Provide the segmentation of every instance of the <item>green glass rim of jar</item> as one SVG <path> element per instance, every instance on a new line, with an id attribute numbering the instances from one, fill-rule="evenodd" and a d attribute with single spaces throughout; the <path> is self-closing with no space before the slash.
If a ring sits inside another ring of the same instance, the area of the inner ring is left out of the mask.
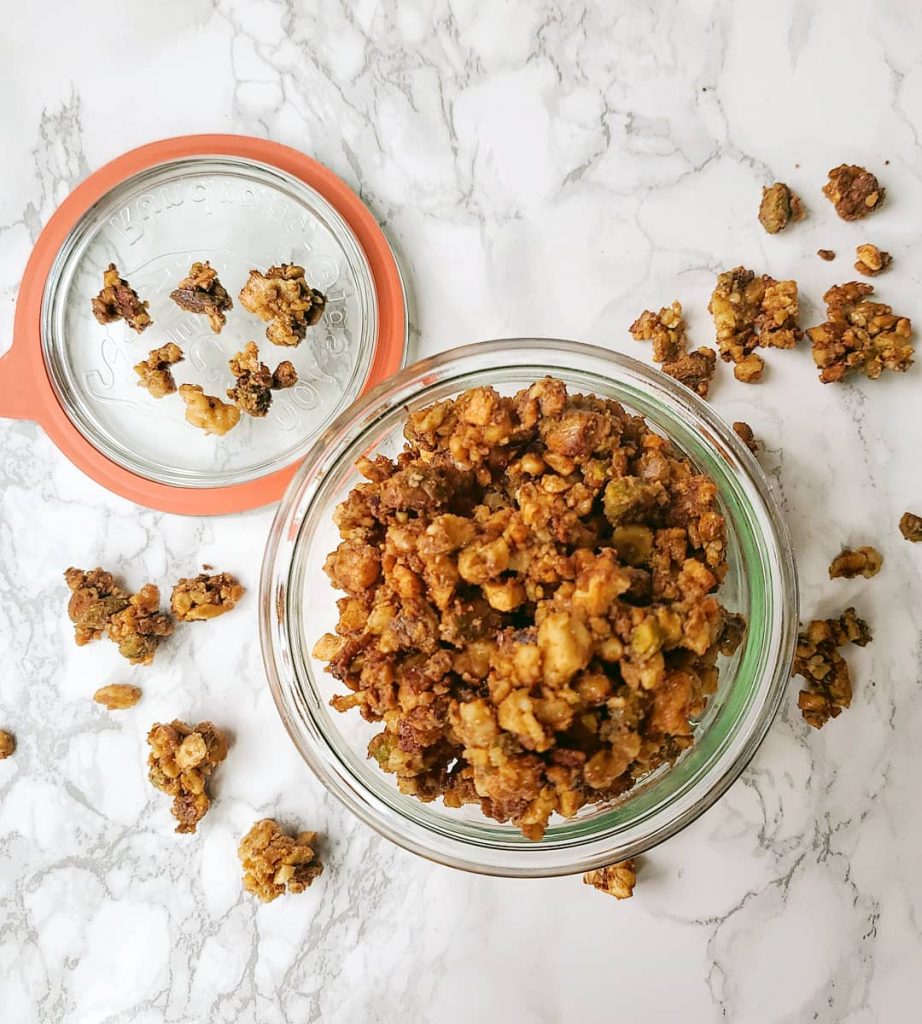
<path id="1" fill-rule="evenodd" d="M 758 749 L 777 711 L 789 679 L 798 622 L 796 574 L 788 532 L 763 475 L 750 452 L 713 409 L 682 385 L 629 357 L 593 346 L 554 339 L 505 339 L 455 348 L 406 368 L 366 395 L 333 422 L 310 450 L 284 498 L 273 525 L 263 567 L 260 599 L 261 643 L 271 688 L 282 719 L 300 752 L 324 785 L 369 825 L 403 847 L 443 864 L 488 874 L 530 877 L 576 873 L 639 854 L 674 834 L 703 813 L 733 783 Z M 719 713 L 674 766 L 656 772 L 613 806 L 569 819 L 554 818 L 541 841 L 529 840 L 507 825 L 466 821 L 399 793 L 390 776 L 356 758 L 323 722 L 331 716 L 321 701 L 297 627 L 307 611 L 298 605 L 303 592 L 304 550 L 316 525 L 316 515 L 339 478 L 410 410 L 473 386 L 495 384 L 524 386 L 547 374 L 562 376 L 572 386 L 619 400 L 670 439 L 715 483 L 745 575 L 748 628 L 732 684 L 722 697 Z"/>

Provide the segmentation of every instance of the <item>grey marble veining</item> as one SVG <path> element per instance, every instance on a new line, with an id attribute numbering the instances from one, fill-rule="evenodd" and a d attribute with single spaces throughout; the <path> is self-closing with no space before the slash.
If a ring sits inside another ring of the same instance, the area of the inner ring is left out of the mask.
<path id="1" fill-rule="evenodd" d="M 0 1017 L 11 1024 L 381 1022 L 693 1022 L 888 1024 L 916 1019 L 922 996 L 922 819 L 918 791 L 922 690 L 922 556 L 895 532 L 901 511 L 922 508 L 920 374 L 822 388 L 805 349 L 768 353 L 765 382 L 747 389 L 723 368 L 712 401 L 728 419 L 746 418 L 766 444 L 762 462 L 779 491 L 797 549 L 803 613 L 831 613 L 852 602 L 872 620 L 874 644 L 848 654 L 856 684 L 854 707 L 816 734 L 795 709 L 796 685 L 756 760 L 716 808 L 646 858 L 634 899 L 619 905 L 570 879 L 523 882 L 472 877 L 420 861 L 377 838 L 333 802 L 300 762 L 275 713 L 259 659 L 254 592 L 271 511 L 196 520 L 141 510 L 85 479 L 31 423 L 0 421 L 0 724 L 18 734 L 18 753 L 0 765 Z M 270 137 L 316 156 L 358 189 L 394 241 L 410 284 L 415 356 L 471 340 L 533 333 L 586 340 L 647 357 L 626 331 L 640 309 L 682 299 L 696 343 L 713 342 L 706 303 L 717 270 L 740 263 L 801 282 L 805 323 L 818 322 L 824 288 L 852 277 L 854 245 L 871 240 L 893 253 L 893 267 L 876 282 L 881 299 L 919 320 L 922 261 L 918 235 L 922 206 L 922 14 L 910 0 L 626 3 L 169 0 L 154 4 L 47 2 L 5 19 L 0 51 L 0 349 L 10 341 L 18 279 L 40 228 L 72 187 L 107 160 L 155 137 L 221 130 Z M 132 585 L 191 573 L 204 561 L 238 573 L 252 590 L 233 616 L 179 633 L 150 670 L 129 670 L 107 644 L 75 649 L 63 614 L 62 569 L 71 564 L 118 566 Z M 219 797 L 195 840 L 173 835 L 164 800 L 145 782 L 143 736 L 154 719 L 210 717 L 231 729 L 236 742 L 216 785 Z M 261 908 L 241 891 L 234 847 L 243 830 L 265 813 L 324 832 L 327 870 L 311 892 Z M 819 192 L 827 168 L 845 160 L 868 164 L 888 187 L 887 206 L 862 225 L 840 222 Z M 803 195 L 809 219 L 772 238 L 754 220 L 761 186 L 778 177 Z M 876 543 L 886 563 L 877 579 L 828 582 L 826 565 L 841 543 Z M 88 701 L 98 684 L 140 680 L 146 695 L 137 710 L 115 717 Z M 817 247 L 836 249 L 835 263 L 817 260 Z"/>

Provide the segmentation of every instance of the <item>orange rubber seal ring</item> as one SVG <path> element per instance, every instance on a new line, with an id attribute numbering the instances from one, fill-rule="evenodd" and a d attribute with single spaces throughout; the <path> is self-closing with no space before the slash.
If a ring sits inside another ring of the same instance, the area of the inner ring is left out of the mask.
<path id="1" fill-rule="evenodd" d="M 102 486 L 139 504 L 164 511 L 198 515 L 224 514 L 257 507 L 279 500 L 297 467 L 297 463 L 253 481 L 217 488 L 186 488 L 153 482 L 124 469 L 98 451 L 76 428 L 59 402 L 45 366 L 40 328 L 42 299 L 48 275 L 64 241 L 87 210 L 114 187 L 138 173 L 165 162 L 192 156 L 238 156 L 273 166 L 305 182 L 325 198 L 345 220 L 366 255 L 374 282 L 379 312 L 378 337 L 363 392 L 397 371 L 403 363 L 407 329 L 405 298 L 397 264 L 381 228 L 356 194 L 334 173 L 306 155 L 278 143 L 245 136 L 210 134 L 165 139 L 134 149 L 103 166 L 75 188 L 54 213 L 38 239 L 26 267 L 18 295 L 12 347 L 0 360 L 0 417 L 35 420 L 66 457 Z"/>

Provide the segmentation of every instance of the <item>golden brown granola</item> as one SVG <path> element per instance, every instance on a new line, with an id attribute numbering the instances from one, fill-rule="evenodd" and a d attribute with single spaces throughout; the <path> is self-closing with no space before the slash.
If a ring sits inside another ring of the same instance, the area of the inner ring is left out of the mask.
<path id="1" fill-rule="evenodd" d="M 109 710 L 119 710 L 129 708 L 137 704 L 143 692 L 139 687 L 128 684 L 108 684 L 98 689 L 93 696 L 94 701 L 105 706 Z"/>
<path id="2" fill-rule="evenodd" d="M 856 247 L 856 260 L 854 267 L 858 272 L 866 276 L 876 276 L 888 268 L 892 262 L 892 258 L 888 252 L 882 251 L 876 246 L 866 242 Z"/>
<path id="3" fill-rule="evenodd" d="M 0 760 L 6 759 L 14 753 L 16 745 L 14 736 L 6 730 L 0 730 Z"/>
<path id="4" fill-rule="evenodd" d="M 541 838 L 552 812 L 572 817 L 581 806 L 610 800 L 694 743 L 694 722 L 717 685 L 717 654 L 728 615 L 714 595 L 727 569 L 725 529 L 713 480 L 701 474 L 665 439 L 615 401 L 568 393 L 563 382 L 548 377 L 510 398 L 481 386 L 411 414 L 405 428 L 407 445 L 397 458 L 360 459 L 359 470 L 368 480 L 351 491 L 334 516 L 342 540 L 324 566 L 341 597 L 336 633 L 323 636 L 313 651 L 348 691 L 330 701 L 339 712 L 354 708 L 384 729 L 369 743 L 369 752 L 407 794 L 455 807 L 475 802 L 488 817 L 515 823 L 528 838 Z"/>
<path id="5" fill-rule="evenodd" d="M 764 361 L 758 354 L 753 352 L 741 359 L 734 367 L 734 377 L 739 381 L 745 383 L 755 383 L 761 380 L 764 369 Z"/>
<path id="6" fill-rule="evenodd" d="M 827 184 L 823 188 L 823 192 L 834 205 L 839 216 L 847 222 L 862 218 L 879 207 L 885 198 L 885 189 L 880 186 L 875 176 L 860 166 L 843 164 L 829 171 Z"/>
<path id="7" fill-rule="evenodd" d="M 148 760 L 150 782 L 158 789 L 173 797 L 172 813 L 178 822 L 176 833 L 194 833 L 199 822 L 211 805 L 206 786 L 208 778 L 216 766 L 226 758 L 228 746 L 225 734 L 211 722 L 202 722 L 193 727 L 175 719 L 171 724 L 156 723 L 146 737 L 151 750 Z"/>
<path id="8" fill-rule="evenodd" d="M 743 421 L 736 421 L 731 425 L 734 431 L 753 454 L 757 454 L 761 447 L 760 443 L 756 438 L 750 425 Z"/>
<path id="9" fill-rule="evenodd" d="M 856 549 L 844 548 L 841 553 L 832 560 L 828 570 L 830 579 L 841 578 L 851 579 L 860 575 L 866 578 L 871 578 L 879 572 L 883 564 L 883 558 L 878 550 L 870 546 L 863 546 Z"/>
<path id="10" fill-rule="evenodd" d="M 843 709 L 850 706 L 852 694 L 851 681 L 847 664 L 837 650 L 849 642 L 863 647 L 873 639 L 866 623 L 857 616 L 854 608 L 850 607 L 837 619 L 813 620 L 799 635 L 795 656 L 793 674 L 802 676 L 807 682 L 807 687 L 799 692 L 798 705 L 806 722 L 814 728 L 820 728 L 831 718 L 837 717 Z"/>
<path id="11" fill-rule="evenodd" d="M 258 347 L 255 342 L 249 341 L 244 348 L 229 360 L 229 366 L 232 374 L 237 378 L 235 386 L 227 390 L 227 394 L 241 410 L 255 417 L 264 417 L 272 404 L 272 389 L 287 388 L 297 383 L 297 373 L 290 361 L 281 362 L 274 373 L 270 372 L 268 366 L 260 361 Z"/>
<path id="12" fill-rule="evenodd" d="M 81 646 L 100 638 L 104 633 L 113 615 L 129 606 L 129 594 L 115 583 L 112 574 L 98 567 L 89 571 L 71 567 L 64 572 L 65 579 L 71 592 L 67 610 L 70 620 L 74 623 L 76 644 Z"/>
<path id="13" fill-rule="evenodd" d="M 171 609 L 174 616 L 180 621 L 198 621 L 211 619 L 232 610 L 245 592 L 245 589 L 233 575 L 224 572 L 212 575 L 200 574 L 194 578 L 182 578 L 173 587 L 171 598 Z"/>
<path id="14" fill-rule="evenodd" d="M 326 298 L 320 291 L 308 285 L 303 267 L 291 264 L 270 267 L 265 275 L 254 268 L 239 296 L 242 306 L 269 324 L 265 334 L 272 344 L 297 347 L 304 338 L 308 327 L 318 323 L 325 309 Z"/>
<path id="15" fill-rule="evenodd" d="M 663 364 L 662 368 L 663 372 L 690 388 L 702 397 L 707 398 L 710 385 L 716 370 L 716 354 L 714 350 L 706 347 L 702 347 L 692 352 L 679 355 L 676 359 Z"/>
<path id="16" fill-rule="evenodd" d="M 899 528 L 902 535 L 905 539 L 914 542 L 922 541 L 922 516 L 906 511 L 901 517 L 899 523 Z"/>
<path id="17" fill-rule="evenodd" d="M 293 837 L 285 834 L 274 819 L 264 819 L 255 823 L 239 844 L 238 854 L 243 870 L 243 885 L 247 891 L 255 894 L 262 902 L 270 902 L 286 892 L 295 894 L 304 892 L 323 871 L 323 866 L 316 853 L 317 832 L 304 831 Z"/>
<path id="18" fill-rule="evenodd" d="M 814 362 L 820 370 L 819 379 L 825 383 L 834 382 L 853 372 L 862 373 L 872 379 L 878 378 L 884 369 L 904 373 L 912 363 L 914 354 L 911 320 L 894 315 L 889 305 L 870 301 L 866 298 L 875 291 L 872 285 L 857 281 L 831 287 L 823 296 L 827 306 L 827 321 L 806 331 L 811 342 Z"/>
<path id="19" fill-rule="evenodd" d="M 768 187 L 763 187 L 758 219 L 768 234 L 773 234 L 783 229 L 791 221 L 798 221 L 804 218 L 805 212 L 802 202 L 797 194 L 792 191 L 785 183 L 776 182 Z"/>
<path id="20" fill-rule="evenodd" d="M 226 312 L 233 308 L 231 297 L 220 281 L 216 270 L 206 261 L 193 263 L 188 274 L 170 294 L 170 298 L 181 308 L 186 311 L 207 316 L 213 333 L 220 333 L 226 322 Z"/>
<path id="21" fill-rule="evenodd" d="M 752 358 L 755 347 L 762 346 L 782 348 L 793 348 L 802 335 L 799 325 L 799 307 L 796 281 L 778 281 L 765 274 L 759 277 L 742 266 L 720 274 L 708 307 L 714 319 L 719 353 L 724 361 L 740 364 L 746 362 L 743 370 L 734 374 L 738 379 L 750 382 L 760 379 L 763 361 L 758 356 Z"/>
<path id="22" fill-rule="evenodd" d="M 134 370 L 139 377 L 138 385 L 147 389 L 153 398 L 159 398 L 175 393 L 177 389 L 171 370 L 171 366 L 183 360 L 184 356 L 180 347 L 171 341 L 159 348 L 151 350 L 147 359 L 135 365 Z"/>
<path id="23" fill-rule="evenodd" d="M 681 304 L 676 300 L 668 307 L 661 308 L 658 314 L 645 309 L 628 330 L 636 341 L 653 341 L 653 360 L 658 363 L 673 362 L 685 353 L 687 349 L 686 323 L 683 317 Z"/>
<path id="24" fill-rule="evenodd" d="M 160 611 L 160 589 L 152 584 L 146 584 L 135 594 L 130 597 L 128 605 L 110 617 L 107 627 L 107 637 L 118 645 L 119 652 L 133 664 L 151 665 L 160 642 L 173 633 L 174 623 L 169 613 Z"/>
<path id="25" fill-rule="evenodd" d="M 636 867 L 634 859 L 630 859 L 599 869 L 592 870 L 583 874 L 583 883 L 591 885 L 597 889 L 620 900 L 632 897 L 636 882 Z"/>
<path id="26" fill-rule="evenodd" d="M 836 255 L 834 250 L 828 249 L 821 249 L 823 248 L 817 250 L 817 256 L 825 261 L 830 261 L 834 260 Z"/>
<path id="27" fill-rule="evenodd" d="M 236 405 L 224 402 L 218 397 L 204 394 L 203 388 L 198 385 L 182 384 L 179 388 L 179 393 L 186 405 L 185 418 L 189 424 L 203 430 L 208 434 L 224 435 L 238 424 L 240 417 L 240 412 Z"/>
<path id="28" fill-rule="evenodd" d="M 130 328 L 140 334 L 153 322 L 147 311 L 150 302 L 141 301 L 137 293 L 120 274 L 115 264 L 111 262 L 103 274 L 103 287 L 97 296 L 92 299 L 92 312 L 99 323 L 106 324 L 124 319 Z"/>

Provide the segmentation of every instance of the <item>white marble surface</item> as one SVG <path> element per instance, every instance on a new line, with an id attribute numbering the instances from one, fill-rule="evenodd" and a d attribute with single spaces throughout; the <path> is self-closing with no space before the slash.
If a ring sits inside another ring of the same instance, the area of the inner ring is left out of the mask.
<path id="1" fill-rule="evenodd" d="M 922 554 L 897 536 L 898 514 L 922 503 L 919 367 L 902 378 L 825 388 L 816 383 L 807 350 L 770 354 L 765 383 L 746 389 L 723 371 L 712 400 L 728 418 L 746 418 L 768 445 L 763 464 L 779 486 L 797 546 L 805 614 L 855 602 L 874 624 L 875 643 L 849 655 L 856 683 L 855 707 L 818 734 L 807 729 L 794 708 L 796 685 L 754 765 L 705 818 L 645 858 L 635 899 L 619 905 L 570 879 L 525 882 L 474 877 L 422 862 L 380 840 L 333 803 L 298 759 L 274 711 L 258 656 L 254 594 L 228 619 L 182 632 L 150 670 L 128 672 L 111 647 L 74 648 L 64 616 L 61 570 L 71 564 L 119 566 L 130 583 L 169 579 L 206 561 L 235 571 L 254 588 L 272 511 L 199 521 L 140 510 L 84 479 L 30 423 L 0 422 L 0 721 L 19 736 L 18 754 L 0 765 L 0 1017 L 4 1024 L 134 1022 L 543 1022 L 900 1022 L 917 1020 L 922 993 L 922 821 L 919 801 Z M 532 333 L 583 339 L 641 355 L 625 328 L 644 306 L 683 299 L 697 343 L 713 342 L 705 302 L 717 270 L 740 263 L 801 281 L 809 324 L 829 283 L 850 279 L 853 245 L 875 240 L 895 256 L 879 295 L 910 316 L 921 317 L 922 19 L 913 0 L 750 3 L 512 2 L 162 0 L 158 3 L 52 0 L 8 11 L 0 42 L 0 348 L 9 342 L 19 274 L 42 225 L 73 184 L 124 149 L 170 134 L 219 130 L 269 136 L 315 155 L 360 190 L 399 248 L 412 290 L 414 351 L 419 355 L 473 339 Z M 155 718 L 211 716 L 237 737 L 198 838 L 175 837 L 163 801 L 145 782 L 143 734 Z M 240 890 L 234 844 L 256 816 L 272 813 L 327 833 L 327 873 L 308 894 L 259 907 Z M 819 192 L 826 169 L 845 159 L 878 169 L 890 195 L 885 209 L 861 226 L 839 222 Z M 799 189 L 811 219 L 772 239 L 755 222 L 760 186 L 779 177 Z M 841 541 L 878 543 L 887 563 L 874 581 L 826 581 L 825 565 Z M 101 681 L 142 679 L 146 696 L 136 710 L 113 717 L 88 701 Z M 814 257 L 820 245 L 840 252 L 831 265 Z"/>

